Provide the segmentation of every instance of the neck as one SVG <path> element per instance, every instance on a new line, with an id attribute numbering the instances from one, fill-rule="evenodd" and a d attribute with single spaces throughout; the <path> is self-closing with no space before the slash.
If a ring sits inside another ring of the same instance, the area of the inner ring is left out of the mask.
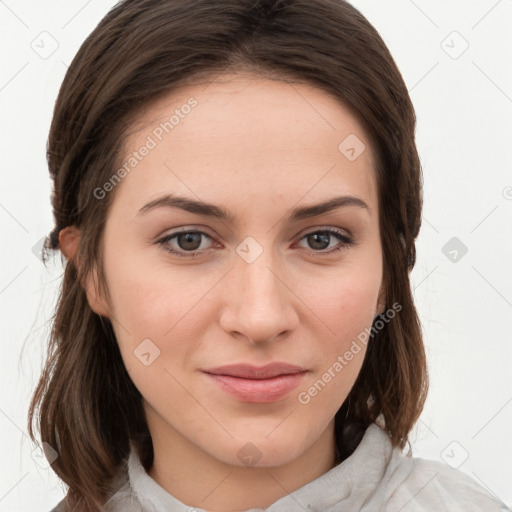
<path id="1" fill-rule="evenodd" d="M 231 465 L 219 460 L 189 441 L 162 419 L 152 408 L 148 407 L 146 411 L 149 428 L 153 442 L 154 456 L 153 464 L 147 474 L 175 498 L 188 506 L 226 512 L 258 508 L 266 508 L 279 499 L 316 479 L 334 467 L 337 463 L 333 420 L 315 442 L 297 458 L 281 466 L 265 467 L 243 467 Z"/>

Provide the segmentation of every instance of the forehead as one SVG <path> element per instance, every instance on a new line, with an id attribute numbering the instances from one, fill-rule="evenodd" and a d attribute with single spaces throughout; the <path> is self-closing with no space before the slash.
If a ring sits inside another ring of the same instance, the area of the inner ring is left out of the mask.
<path id="1" fill-rule="evenodd" d="M 224 200 L 235 192 L 249 199 L 272 195 L 277 200 L 291 194 L 295 199 L 314 200 L 331 192 L 358 194 L 368 203 L 376 203 L 376 192 L 373 171 L 373 151 L 366 134 L 357 119 L 339 99 L 309 84 L 238 75 L 221 75 L 215 79 L 180 88 L 152 102 L 138 117 L 124 143 L 124 161 L 145 144 L 152 147 L 123 181 L 123 186 L 135 201 L 137 197 L 150 198 L 169 190 L 192 193 L 204 199 Z"/>

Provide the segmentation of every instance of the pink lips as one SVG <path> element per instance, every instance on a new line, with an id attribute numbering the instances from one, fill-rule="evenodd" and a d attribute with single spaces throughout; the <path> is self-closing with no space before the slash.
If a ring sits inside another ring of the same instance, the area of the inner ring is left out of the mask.
<path id="1" fill-rule="evenodd" d="M 276 401 L 284 397 L 293 389 L 298 386 L 308 370 L 297 366 L 284 363 L 272 363 L 262 367 L 258 367 L 247 364 L 230 365 L 202 370 L 202 371 L 226 392 L 245 402 L 260 403 L 268 403 Z"/>

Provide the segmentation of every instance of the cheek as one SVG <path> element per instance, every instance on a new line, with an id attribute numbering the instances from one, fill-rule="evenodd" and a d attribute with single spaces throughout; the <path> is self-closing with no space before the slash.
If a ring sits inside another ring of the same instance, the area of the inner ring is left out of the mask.
<path id="1" fill-rule="evenodd" d="M 204 337 L 203 330 L 210 320 L 205 311 L 205 305 L 209 299 L 208 292 L 220 278 L 216 274 L 200 271 L 198 267 L 187 271 L 184 267 L 176 269 L 164 264 L 138 261 L 133 258 L 105 261 L 113 307 L 114 327 L 123 360 L 128 373 L 141 394 L 150 402 L 165 400 L 171 389 L 177 392 L 175 398 L 181 396 L 179 384 L 173 379 L 173 375 L 181 382 L 185 373 L 192 370 L 192 355 L 200 349 L 201 341 Z M 144 364 L 151 361 L 149 365 Z"/>
<path id="2" fill-rule="evenodd" d="M 316 334 L 316 339 L 320 350 L 315 350 L 314 373 L 308 381 L 299 391 L 297 399 L 309 414 L 324 415 L 326 419 L 332 417 L 341 405 L 352 387 L 361 369 L 366 351 L 369 331 L 373 321 L 380 283 L 380 276 L 361 268 L 359 272 L 355 266 L 348 270 L 341 272 L 333 279 L 317 281 L 317 288 L 310 287 L 310 283 L 303 283 L 302 296 L 306 296 L 306 289 L 310 290 L 306 303 L 328 329 L 322 329 L 323 335 Z M 317 291 L 312 293 L 312 289 Z"/>
<path id="3" fill-rule="evenodd" d="M 325 336 L 325 340 L 332 340 L 329 344 L 338 350 L 342 350 L 353 339 L 366 328 L 371 326 L 376 312 L 376 307 L 380 283 L 380 275 L 374 271 L 370 272 L 364 270 L 358 271 L 357 268 L 344 271 L 334 278 L 318 281 L 316 288 L 304 285 L 301 297 L 307 297 L 305 302 L 324 324 L 328 328 L 327 332 L 331 336 Z"/>
<path id="4" fill-rule="evenodd" d="M 160 340 L 167 339 L 177 332 L 193 325 L 194 310 L 200 308 L 200 303 L 219 277 L 207 272 L 203 272 L 197 267 L 190 270 L 178 267 L 173 268 L 161 261 L 156 262 L 134 257 L 115 260 L 111 258 L 107 269 L 114 316 L 126 329 L 121 329 L 121 335 L 126 338 L 127 330 L 135 341 L 139 338 L 154 338 Z"/>
<path id="5" fill-rule="evenodd" d="M 316 340 L 320 350 L 315 351 L 319 356 L 314 365 L 314 373 L 300 390 L 296 397 L 298 402 L 309 414 L 321 416 L 326 420 L 334 416 L 353 386 L 360 372 L 366 352 L 369 330 L 372 324 L 373 316 L 372 304 L 374 295 L 368 289 L 365 293 L 359 286 L 358 293 L 347 293 L 346 289 L 342 290 L 329 305 L 324 307 L 321 316 L 332 332 Z"/>

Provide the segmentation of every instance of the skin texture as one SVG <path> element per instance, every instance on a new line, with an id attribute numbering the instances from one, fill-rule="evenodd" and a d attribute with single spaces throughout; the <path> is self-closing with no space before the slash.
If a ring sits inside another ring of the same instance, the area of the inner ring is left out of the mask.
<path id="1" fill-rule="evenodd" d="M 125 142 L 127 158 L 151 136 L 159 143 L 118 183 L 104 233 L 104 257 L 110 303 L 99 296 L 92 276 L 85 285 L 92 310 L 112 320 L 127 371 L 142 395 L 156 456 L 149 475 L 172 495 L 188 505 L 211 510 L 233 511 L 267 506 L 325 473 L 335 464 L 334 416 L 353 385 L 363 362 L 364 347 L 306 404 L 299 403 L 298 393 L 309 389 L 349 348 L 359 333 L 370 327 L 375 315 L 384 311 L 382 253 L 379 230 L 378 201 L 371 146 L 361 126 L 342 103 L 310 85 L 269 80 L 242 75 L 223 75 L 211 83 L 185 87 L 151 105 L 138 119 Z M 309 370 L 298 387 L 274 403 L 248 403 L 226 394 L 199 370 L 210 367 L 245 362 L 259 366 L 276 361 L 288 362 Z M 140 208 L 166 192 L 222 206 L 238 218 L 237 224 L 167 207 L 137 215 Z M 340 195 L 356 195 L 369 206 L 369 210 L 349 205 L 318 216 L 288 223 L 286 217 L 294 207 L 316 204 Z M 179 257 L 167 252 L 158 240 L 181 229 L 204 231 L 208 236 L 190 241 L 176 237 L 166 244 L 179 252 L 202 250 L 200 257 Z M 198 104 L 159 142 L 151 132 L 192 97 Z M 326 255 L 341 242 L 330 235 L 323 245 L 306 235 L 328 228 L 337 229 L 356 243 Z M 365 143 L 366 149 L 352 162 L 337 147 L 351 133 Z M 72 258 L 80 237 L 75 229 L 61 231 L 61 248 L 68 258 Z M 157 346 L 161 353 L 147 366 L 133 353 L 146 338 L 152 359 Z M 236 250 L 242 246 L 262 253 L 250 264 Z M 249 465 L 238 457 L 242 447 L 254 454 L 255 465 Z M 252 237 L 257 244 L 245 246 L 246 237 Z"/>

